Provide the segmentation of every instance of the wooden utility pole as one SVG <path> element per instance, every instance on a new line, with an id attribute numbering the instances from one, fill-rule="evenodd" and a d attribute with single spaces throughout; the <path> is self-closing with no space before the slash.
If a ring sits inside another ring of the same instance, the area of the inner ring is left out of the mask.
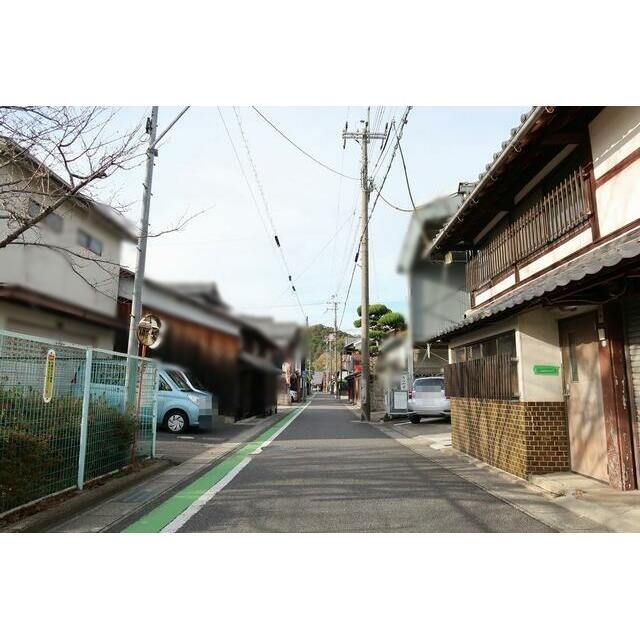
<path id="1" fill-rule="evenodd" d="M 361 269 L 361 354 L 362 368 L 360 392 L 361 398 L 361 421 L 370 421 L 370 389 L 369 340 L 369 264 L 368 249 L 369 195 L 373 187 L 372 182 L 368 176 L 368 145 L 370 140 L 383 140 L 383 145 L 388 135 L 387 127 L 384 132 L 369 132 L 369 116 L 370 108 L 367 109 L 367 120 L 361 122 L 363 129 L 348 133 L 346 124 L 343 133 L 343 146 L 347 139 L 353 139 L 361 144 L 361 206 L 360 225 L 361 235 L 359 249 L 359 253 Z"/>

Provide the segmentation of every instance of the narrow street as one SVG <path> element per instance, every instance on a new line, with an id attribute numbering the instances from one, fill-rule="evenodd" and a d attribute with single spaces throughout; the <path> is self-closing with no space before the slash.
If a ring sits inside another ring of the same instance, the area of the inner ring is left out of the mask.
<path id="1" fill-rule="evenodd" d="M 226 478 L 233 478 L 208 500 L 178 528 L 178 532 L 551 532 L 550 528 L 450 472 L 441 468 L 386 436 L 370 425 L 361 423 L 348 407 L 325 394 L 317 394 L 309 406 L 300 413 L 286 429 L 256 455 L 250 456 L 234 478 L 231 470 Z"/>

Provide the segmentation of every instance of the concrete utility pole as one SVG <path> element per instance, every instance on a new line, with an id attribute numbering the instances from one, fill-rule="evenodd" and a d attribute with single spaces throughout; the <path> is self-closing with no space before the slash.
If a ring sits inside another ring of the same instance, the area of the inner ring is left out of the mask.
<path id="1" fill-rule="evenodd" d="M 154 159 L 157 152 L 155 148 L 157 128 L 158 106 L 153 106 L 151 116 L 147 121 L 147 132 L 149 137 L 146 155 L 146 165 L 145 180 L 143 184 L 143 192 L 141 226 L 137 249 L 136 266 L 134 277 L 127 353 L 131 356 L 138 356 L 138 344 L 136 334 L 137 325 L 140 320 L 142 301 L 142 289 L 145 270 L 152 182 L 153 177 Z"/>
<path id="2" fill-rule="evenodd" d="M 325 339 L 325 344 L 326 348 L 325 355 L 325 362 L 324 385 L 324 392 L 330 392 L 329 367 L 330 358 L 329 335 Z"/>
<path id="3" fill-rule="evenodd" d="M 304 369 L 303 386 L 303 401 L 306 401 L 308 394 L 309 390 L 308 388 L 310 383 L 309 379 L 310 373 L 310 359 L 309 355 L 310 347 L 309 324 L 309 319 L 306 315 L 305 322 L 306 327 L 304 345 L 305 351 L 304 355 L 305 359 Z"/>
<path id="4" fill-rule="evenodd" d="M 338 363 L 338 337 L 337 314 L 337 310 L 340 303 L 336 299 L 335 293 L 327 304 L 332 308 L 334 316 L 334 336 L 333 345 L 334 349 L 333 360 L 335 368 L 335 386 L 336 384 L 335 392 L 336 398 L 339 399 L 339 373 L 340 369 Z"/>
<path id="5" fill-rule="evenodd" d="M 142 291 L 145 271 L 151 197 L 154 163 L 154 158 L 158 155 L 157 146 L 160 141 L 184 114 L 190 107 L 185 107 L 171 122 L 163 132 L 157 137 L 158 106 L 152 106 L 151 115 L 147 122 L 146 132 L 149 136 L 146 154 L 146 165 L 145 180 L 143 184 L 143 194 L 140 233 L 138 240 L 136 262 L 132 295 L 130 320 L 127 355 L 138 356 L 138 345 L 136 331 L 141 316 L 142 300 Z"/>
<path id="6" fill-rule="evenodd" d="M 368 223 L 369 195 L 373 187 L 372 182 L 368 176 L 368 145 L 370 140 L 383 140 L 383 145 L 388 135 L 388 131 L 378 133 L 369 131 L 369 116 L 370 108 L 367 109 L 367 120 L 360 122 L 364 125 L 362 131 L 358 130 L 352 133 L 347 131 L 347 124 L 343 133 L 343 146 L 347 139 L 354 139 L 361 144 L 361 186 L 362 190 L 361 201 L 360 227 L 361 233 L 359 252 L 361 268 L 361 353 L 362 368 L 360 392 L 361 396 L 361 421 L 370 421 L 370 389 L 369 340 L 369 292 Z"/>

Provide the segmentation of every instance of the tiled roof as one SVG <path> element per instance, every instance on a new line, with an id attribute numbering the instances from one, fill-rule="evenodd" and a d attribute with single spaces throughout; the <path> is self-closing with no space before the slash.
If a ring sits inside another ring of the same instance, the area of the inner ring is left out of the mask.
<path id="1" fill-rule="evenodd" d="M 537 300 L 556 289 L 560 288 L 618 264 L 623 260 L 640 256 L 640 228 L 636 228 L 601 245 L 595 247 L 590 251 L 558 266 L 548 273 L 537 278 L 525 286 L 520 287 L 511 293 L 507 293 L 495 301 L 490 303 L 471 313 L 461 322 L 442 333 L 432 337 L 435 339 L 457 332 L 461 329 L 474 324 L 508 310 Z"/>
<path id="2" fill-rule="evenodd" d="M 475 204 L 476 191 L 482 186 L 486 178 L 491 178 L 491 174 L 503 161 L 506 157 L 510 147 L 516 147 L 516 138 L 523 132 L 523 128 L 533 126 L 541 113 L 545 113 L 545 107 L 533 107 L 521 115 L 519 125 L 511 129 L 511 134 L 510 138 L 502 142 L 499 150 L 494 153 L 491 161 L 485 165 L 485 170 L 480 173 L 471 193 L 463 198 L 456 212 L 437 234 L 431 247 L 427 253 L 427 258 L 436 249 L 443 238 L 445 231 L 452 227 L 460 218 L 465 209 L 467 209 L 470 203 Z M 550 114 L 553 108 L 548 108 Z"/>

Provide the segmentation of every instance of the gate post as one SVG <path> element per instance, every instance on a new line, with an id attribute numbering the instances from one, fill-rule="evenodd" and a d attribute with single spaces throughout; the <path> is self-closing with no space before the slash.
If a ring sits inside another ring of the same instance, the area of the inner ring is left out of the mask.
<path id="1" fill-rule="evenodd" d="M 88 348 L 86 352 L 85 367 L 85 372 L 83 390 L 83 396 L 80 433 L 77 483 L 78 489 L 82 490 L 84 482 L 88 428 L 89 406 L 92 371 L 92 358 L 93 352 L 92 348 Z"/>

